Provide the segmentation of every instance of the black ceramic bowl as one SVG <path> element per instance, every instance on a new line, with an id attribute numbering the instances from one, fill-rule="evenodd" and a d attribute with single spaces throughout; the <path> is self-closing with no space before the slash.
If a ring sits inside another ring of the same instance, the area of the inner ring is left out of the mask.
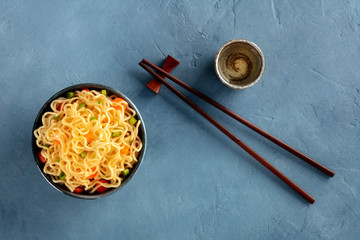
<path id="1" fill-rule="evenodd" d="M 39 112 L 35 120 L 32 133 L 32 146 L 34 158 L 39 170 L 43 176 L 48 182 L 52 186 L 59 191 L 73 197 L 83 199 L 95 199 L 109 195 L 121 188 L 130 181 L 135 174 L 144 157 L 146 149 L 147 142 L 146 133 L 144 122 L 138 110 L 134 104 L 125 95 L 118 91 L 114 89 L 100 84 L 88 83 L 84 83 L 68 87 L 58 92 L 49 99 L 43 106 Z M 115 95 L 120 97 L 127 101 L 130 107 L 136 111 L 137 118 L 141 120 L 141 124 L 139 130 L 139 136 L 143 143 L 143 147 L 139 154 L 138 158 L 138 162 L 135 164 L 130 173 L 118 188 L 114 188 L 102 193 L 98 193 L 90 194 L 84 192 L 80 194 L 74 193 L 68 190 L 66 186 L 52 182 L 51 177 L 43 172 L 43 165 L 39 162 L 38 154 L 41 149 L 37 146 L 35 137 L 33 133 L 35 129 L 39 128 L 42 124 L 42 117 L 45 112 L 52 111 L 50 107 L 51 102 L 56 99 L 63 96 L 70 91 L 74 91 L 83 89 L 87 88 L 90 90 L 95 90 L 100 91 L 105 88 L 109 95 Z"/>

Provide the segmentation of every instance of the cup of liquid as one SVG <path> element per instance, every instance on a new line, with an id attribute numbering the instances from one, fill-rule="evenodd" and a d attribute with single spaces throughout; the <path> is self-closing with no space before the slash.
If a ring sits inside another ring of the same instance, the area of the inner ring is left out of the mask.
<path id="1" fill-rule="evenodd" d="M 250 41 L 243 39 L 235 39 L 226 43 L 221 47 L 217 53 L 215 60 L 215 70 L 218 77 L 222 83 L 231 88 L 236 89 L 243 89 L 248 88 L 252 86 L 259 81 L 263 74 L 265 67 L 265 61 L 264 56 L 260 48 L 254 43 Z"/>

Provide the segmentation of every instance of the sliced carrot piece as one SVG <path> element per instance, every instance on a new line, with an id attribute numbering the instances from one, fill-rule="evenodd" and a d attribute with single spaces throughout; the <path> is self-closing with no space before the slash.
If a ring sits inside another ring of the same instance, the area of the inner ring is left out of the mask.
<path id="1" fill-rule="evenodd" d="M 105 123 L 112 122 L 112 119 L 110 115 L 110 120 L 109 122 L 109 117 L 106 116 L 103 121 Z"/>
<path id="2" fill-rule="evenodd" d="M 119 102 L 126 101 L 124 99 L 120 98 L 116 98 L 111 101 L 113 102 Z"/>
<path id="3" fill-rule="evenodd" d="M 59 140 L 55 139 L 53 141 L 56 145 L 60 146 L 61 144 L 61 142 Z"/>
<path id="4" fill-rule="evenodd" d="M 87 143 L 91 143 L 94 139 L 94 137 L 92 133 L 90 132 L 88 132 L 85 136 L 86 140 L 87 138 Z"/>
<path id="5" fill-rule="evenodd" d="M 120 150 L 120 154 L 124 154 L 125 155 L 129 153 L 130 149 L 128 146 L 123 146 L 125 147 Z"/>
<path id="6" fill-rule="evenodd" d="M 88 176 L 86 179 L 92 179 L 96 177 L 98 173 L 97 171 L 93 174 Z M 93 173 L 96 169 L 96 167 L 92 167 L 91 170 Z"/>
<path id="7" fill-rule="evenodd" d="M 120 103 L 120 105 L 122 105 L 125 112 L 127 106 L 126 101 L 124 99 L 120 98 L 114 98 L 116 99 L 112 100 L 112 102 Z M 121 106 L 117 105 L 112 107 L 114 107 L 114 108 L 118 110 L 122 110 Z"/>

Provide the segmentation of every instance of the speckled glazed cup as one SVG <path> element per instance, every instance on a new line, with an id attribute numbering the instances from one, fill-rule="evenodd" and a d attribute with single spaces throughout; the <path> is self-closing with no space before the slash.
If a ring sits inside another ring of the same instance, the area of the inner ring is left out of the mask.
<path id="1" fill-rule="evenodd" d="M 263 74 L 265 67 L 265 61 L 264 56 L 260 48 L 254 43 L 250 41 L 243 39 L 236 39 L 229 41 L 222 46 L 217 53 L 215 59 L 215 71 L 218 77 L 222 83 L 228 87 L 235 89 L 243 89 L 248 88 L 252 86 L 259 81 Z"/>

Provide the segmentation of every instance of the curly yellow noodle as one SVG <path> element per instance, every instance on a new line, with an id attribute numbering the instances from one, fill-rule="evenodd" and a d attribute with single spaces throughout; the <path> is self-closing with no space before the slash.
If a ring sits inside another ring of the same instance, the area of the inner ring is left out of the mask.
<path id="1" fill-rule="evenodd" d="M 119 187 L 123 179 L 122 172 L 126 169 L 131 169 L 137 161 L 137 157 L 142 147 L 142 142 L 138 135 L 138 130 L 141 123 L 139 119 L 133 126 L 128 121 L 137 114 L 129 105 L 126 101 L 116 102 L 112 102 L 115 96 L 107 97 L 95 90 L 89 91 L 82 91 L 75 91 L 74 97 L 68 99 L 62 97 L 53 101 L 51 105 L 52 112 L 46 112 L 42 117 L 42 126 L 35 130 L 34 133 L 38 147 L 42 148 L 42 154 L 47 160 L 43 170 L 46 174 L 50 175 L 53 182 L 61 184 L 65 184 L 68 189 L 73 192 L 76 187 L 81 187 L 90 193 L 94 193 L 98 187 L 103 186 L 107 188 L 114 188 Z M 90 133 L 94 140 L 88 142 L 86 135 Z M 86 107 L 78 108 L 81 103 L 86 103 Z M 114 137 L 113 132 L 119 132 L 119 136 Z M 100 179 L 105 179 L 108 183 L 99 182 Z M 60 179 L 61 174 L 65 174 L 65 179 Z M 83 159 L 81 156 L 82 152 L 87 154 Z M 89 176 L 93 175 L 97 173 L 93 180 Z M 61 103 L 61 109 L 57 110 Z M 126 147 L 130 150 L 125 151 Z"/>

